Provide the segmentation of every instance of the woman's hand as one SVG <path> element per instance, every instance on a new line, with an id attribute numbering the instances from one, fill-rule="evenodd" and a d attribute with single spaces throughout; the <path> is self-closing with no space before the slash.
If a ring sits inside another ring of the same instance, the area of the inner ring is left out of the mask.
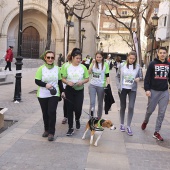
<path id="1" fill-rule="evenodd" d="M 62 98 L 66 98 L 64 91 L 63 93 L 62 91 L 61 96 Z"/>
<path id="2" fill-rule="evenodd" d="M 52 85 L 50 84 L 46 84 L 46 88 L 48 89 L 52 88 Z"/>
<path id="3" fill-rule="evenodd" d="M 70 81 L 66 81 L 68 82 L 66 84 L 72 87 L 73 86 L 76 84 Z"/>
<path id="4" fill-rule="evenodd" d="M 140 80 L 140 79 L 139 77 L 134 80 L 137 84 Z"/>
<path id="5" fill-rule="evenodd" d="M 76 83 L 76 86 L 82 86 L 83 85 L 83 81 L 80 81 Z"/>
<path id="6" fill-rule="evenodd" d="M 93 59 L 92 62 L 93 66 L 95 63 L 95 59 Z"/>

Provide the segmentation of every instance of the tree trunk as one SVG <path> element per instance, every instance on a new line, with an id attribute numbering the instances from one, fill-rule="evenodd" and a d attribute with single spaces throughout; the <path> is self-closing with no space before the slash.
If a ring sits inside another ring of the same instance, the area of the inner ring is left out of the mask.
<path id="1" fill-rule="evenodd" d="M 51 39 L 52 25 L 52 16 L 51 18 L 52 14 L 52 0 L 48 0 L 48 4 L 47 17 L 47 41 L 45 50 L 50 50 L 51 43 Z"/>
<path id="2" fill-rule="evenodd" d="M 138 46 L 139 60 L 139 64 L 141 65 L 142 58 L 141 49 L 141 45 L 140 32 L 141 31 L 140 26 L 141 26 L 139 21 L 139 17 L 136 18 L 137 28 L 137 32 Z"/>
<path id="3" fill-rule="evenodd" d="M 138 14 L 136 16 L 137 29 L 137 33 L 138 45 L 139 61 L 140 66 L 142 61 L 141 46 L 141 41 L 140 37 L 141 29 L 141 24 L 139 20 L 141 16 L 139 14 L 142 2 L 142 0 L 139 0 L 137 8 Z"/>

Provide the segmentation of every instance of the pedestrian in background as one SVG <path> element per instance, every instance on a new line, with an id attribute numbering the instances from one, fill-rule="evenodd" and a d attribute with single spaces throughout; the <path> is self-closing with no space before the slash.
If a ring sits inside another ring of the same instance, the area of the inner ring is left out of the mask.
<path id="1" fill-rule="evenodd" d="M 11 63 L 13 60 L 13 46 L 9 46 L 9 48 L 6 52 L 5 61 L 6 61 L 6 65 L 4 70 L 7 70 L 8 67 L 10 72 L 11 70 L 12 72 L 11 68 Z"/>
<path id="2" fill-rule="evenodd" d="M 53 51 L 48 50 L 41 56 L 42 58 L 45 62 L 45 64 L 39 67 L 36 73 L 35 79 L 35 83 L 39 86 L 38 89 L 37 94 L 38 100 L 40 104 L 43 116 L 44 128 L 44 132 L 42 136 L 43 137 L 48 137 L 49 142 L 54 140 L 55 131 L 56 117 L 56 111 L 60 94 L 61 92 L 64 97 L 63 83 L 62 85 L 60 70 L 59 67 L 54 64 L 55 56 Z"/>
<path id="3" fill-rule="evenodd" d="M 95 60 L 94 58 L 89 68 L 89 74 L 91 74 L 91 78 L 89 87 L 90 105 L 90 112 L 88 113 L 91 113 L 91 110 L 95 111 L 95 106 L 96 96 L 97 94 L 98 102 L 98 106 L 97 117 L 100 119 L 102 116 L 103 108 L 104 90 L 104 88 L 108 85 L 110 85 L 109 70 L 109 65 L 105 62 L 104 61 L 103 53 L 101 52 L 97 52 L 95 55 Z"/>
<path id="4" fill-rule="evenodd" d="M 64 117 L 62 121 L 62 124 L 66 124 L 68 119 L 67 112 L 67 102 L 69 102 L 65 99 L 63 99 L 63 107 Z M 64 70 L 70 63 L 71 65 L 71 52 L 73 51 L 70 51 L 67 56 L 67 62 L 62 65 L 61 70 L 61 76 L 63 77 Z M 64 82 L 63 84 L 64 90 L 66 88 L 66 84 Z"/>
<path id="5" fill-rule="evenodd" d="M 71 136 L 74 132 L 73 123 L 74 116 L 73 115 L 73 111 L 75 111 L 75 115 L 76 127 L 77 130 L 80 129 L 80 120 L 82 109 L 83 102 L 84 98 L 84 84 L 88 82 L 89 78 L 89 75 L 87 69 L 84 65 L 80 64 L 82 55 L 81 54 L 81 50 L 77 48 L 75 48 L 72 50 L 71 57 L 72 61 L 70 65 L 67 66 L 62 74 L 63 76 L 62 80 L 66 85 L 65 93 L 67 102 L 67 110 L 68 122 L 69 128 L 68 126 L 68 131 L 66 134 L 67 136 Z"/>
<path id="6" fill-rule="evenodd" d="M 126 99 L 128 94 L 129 102 L 128 107 L 127 126 L 127 134 L 131 136 L 133 135 L 133 133 L 131 127 L 131 122 L 133 117 L 134 111 L 134 107 L 136 98 L 137 84 L 141 79 L 142 81 L 142 72 L 140 68 L 140 65 L 136 63 L 137 61 L 137 56 L 136 52 L 132 51 L 131 51 L 128 56 L 126 61 L 120 65 L 117 71 L 116 79 L 116 83 L 120 100 L 120 130 L 123 132 L 125 132 L 125 128 L 124 121 L 126 106 Z"/>
<path id="7" fill-rule="evenodd" d="M 144 121 L 141 127 L 143 131 L 145 129 L 149 121 L 150 116 L 151 116 L 155 109 L 158 104 L 158 114 L 155 127 L 155 131 L 152 137 L 158 140 L 163 141 L 163 139 L 160 134 L 159 132 L 161 128 L 164 118 L 167 106 L 169 102 L 168 81 L 170 84 L 170 62 L 169 64 L 166 58 L 167 56 L 167 49 L 164 47 L 160 47 L 157 52 L 158 58 L 155 58 L 154 61 L 150 62 L 149 67 L 148 67 L 144 81 L 144 88 L 146 92 L 146 96 L 148 97 L 148 103 L 147 107 Z"/>
<path id="8" fill-rule="evenodd" d="M 119 67 L 122 62 L 121 57 L 119 56 L 117 56 L 115 61 L 114 63 L 114 67 L 116 70 L 116 74 Z"/>
<path id="9" fill-rule="evenodd" d="M 89 68 L 89 67 L 93 59 L 91 59 L 93 58 L 88 55 L 86 57 L 86 58 L 83 59 L 82 64 L 84 64 L 85 65 L 88 70 Z"/>
<path id="10" fill-rule="evenodd" d="M 108 54 L 106 59 L 105 60 L 105 61 L 108 65 L 110 70 L 111 60 L 111 54 Z"/>
<path id="11" fill-rule="evenodd" d="M 64 62 L 64 58 L 60 52 L 58 59 L 58 67 L 61 67 Z"/>

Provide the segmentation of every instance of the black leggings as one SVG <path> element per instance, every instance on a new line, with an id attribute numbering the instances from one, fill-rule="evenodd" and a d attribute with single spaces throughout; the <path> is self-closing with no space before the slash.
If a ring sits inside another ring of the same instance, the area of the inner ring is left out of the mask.
<path id="1" fill-rule="evenodd" d="M 54 136 L 55 132 L 56 116 L 56 111 L 58 103 L 58 97 L 56 96 L 51 96 L 53 97 L 45 98 L 38 98 L 38 100 L 40 104 L 43 116 L 44 126 L 45 131 L 48 131 L 49 134 L 53 134 Z"/>
<path id="2" fill-rule="evenodd" d="M 67 101 L 65 99 L 63 102 L 63 107 L 64 117 L 67 118 Z"/>
<path id="3" fill-rule="evenodd" d="M 5 62 L 7 63 L 5 69 L 6 71 L 7 69 L 8 67 L 10 72 L 11 70 L 11 62 L 9 61 Z"/>
<path id="4" fill-rule="evenodd" d="M 73 128 L 73 120 L 74 116 L 73 115 L 73 111 L 75 111 L 75 120 L 79 120 L 81 116 L 82 109 L 84 97 L 84 89 L 80 90 L 73 90 L 75 89 L 69 86 L 66 86 L 65 92 L 67 100 L 67 112 L 68 120 L 69 128 Z"/>

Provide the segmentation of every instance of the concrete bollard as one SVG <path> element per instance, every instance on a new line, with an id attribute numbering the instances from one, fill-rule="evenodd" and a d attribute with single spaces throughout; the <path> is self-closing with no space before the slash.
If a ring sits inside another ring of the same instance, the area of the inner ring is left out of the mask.
<path id="1" fill-rule="evenodd" d="M 4 113 L 9 109 L 7 108 L 0 108 L 0 129 L 4 127 Z"/>

